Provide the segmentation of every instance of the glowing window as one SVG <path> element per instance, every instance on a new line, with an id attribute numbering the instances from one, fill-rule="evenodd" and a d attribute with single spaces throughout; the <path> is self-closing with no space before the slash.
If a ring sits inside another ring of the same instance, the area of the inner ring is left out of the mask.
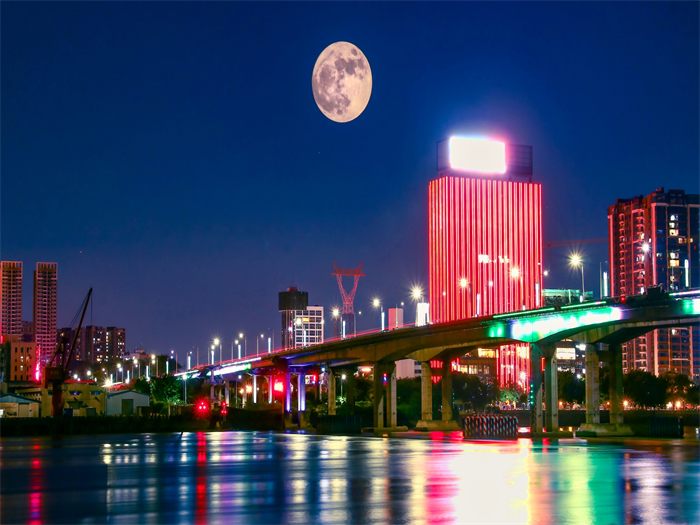
<path id="1" fill-rule="evenodd" d="M 672 267 L 678 267 L 679 265 L 679 261 L 677 260 L 670 260 L 669 262 L 669 266 Z"/>
<path id="2" fill-rule="evenodd" d="M 677 237 L 678 235 L 678 230 L 676 229 L 670 229 L 669 231 L 669 235 L 673 237 Z"/>
<path id="3" fill-rule="evenodd" d="M 504 174 L 506 171 L 505 148 L 505 143 L 486 139 L 480 139 L 460 137 L 451 137 L 449 141 L 449 152 L 450 166 L 454 169 L 463 170 L 472 172 Z"/>

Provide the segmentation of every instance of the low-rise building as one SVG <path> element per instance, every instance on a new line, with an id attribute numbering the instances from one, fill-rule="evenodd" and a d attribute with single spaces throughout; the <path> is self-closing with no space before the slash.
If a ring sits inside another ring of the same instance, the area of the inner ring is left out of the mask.
<path id="1" fill-rule="evenodd" d="M 37 345 L 33 342 L 23 342 L 21 336 L 13 337 L 10 344 L 9 367 L 9 376 L 8 378 L 10 382 L 38 382 L 40 372 L 38 368 L 40 365 L 37 356 Z"/>
<path id="2" fill-rule="evenodd" d="M 106 411 L 106 398 L 105 389 L 99 386 L 93 381 L 80 381 L 70 380 L 63 384 L 63 409 L 72 408 L 74 417 L 96 415 L 104 415 Z M 52 388 L 41 388 L 41 415 L 48 416 L 52 414 L 52 398 L 53 392 Z"/>
<path id="3" fill-rule="evenodd" d="M 131 390 L 121 390 L 107 393 L 106 410 L 106 415 L 118 415 L 129 416 L 137 414 L 139 407 L 150 407 L 150 399 L 148 394 L 141 393 Z"/>
<path id="4" fill-rule="evenodd" d="M 19 417 L 23 418 L 32 417 L 39 417 L 40 413 L 40 404 L 38 401 L 12 393 L 8 393 L 0 395 L 0 418 L 10 418 Z"/>

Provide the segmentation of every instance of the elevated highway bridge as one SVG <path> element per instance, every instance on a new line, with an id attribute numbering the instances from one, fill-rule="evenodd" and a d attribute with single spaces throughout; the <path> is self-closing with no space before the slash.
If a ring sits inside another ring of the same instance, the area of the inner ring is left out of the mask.
<path id="1" fill-rule="evenodd" d="M 530 366 L 531 427 L 533 431 L 558 429 L 557 367 L 555 343 L 567 338 L 586 345 L 586 386 L 587 428 L 611 434 L 626 433 L 622 419 L 622 357 L 621 344 L 655 329 L 688 326 L 700 321 L 700 289 L 673 294 L 664 294 L 657 290 L 650 290 L 648 295 L 607 299 L 557 307 L 549 307 L 375 333 L 267 354 L 251 359 L 234 360 L 188 371 L 187 374 L 213 374 L 228 377 L 245 371 L 255 377 L 284 375 L 285 409 L 291 411 L 291 377 L 296 374 L 299 386 L 304 384 L 306 374 L 323 367 L 329 375 L 329 414 L 335 414 L 335 370 L 347 367 L 374 366 L 374 425 L 376 430 L 396 427 L 396 360 L 411 359 L 421 362 L 422 380 L 422 419 L 418 426 L 430 429 L 449 426 L 452 419 L 452 374 L 451 361 L 478 348 L 495 348 L 502 345 L 529 343 L 530 363 L 544 362 L 544 367 Z M 610 364 L 611 423 L 606 426 L 600 425 L 598 379 L 600 360 Z M 432 422 L 432 372 L 429 363 L 432 359 L 442 361 L 442 422 Z M 298 407 L 302 413 L 305 409 L 305 388 L 298 388 Z M 349 374 L 348 393 L 352 393 L 354 376 Z M 543 417 L 543 381 L 546 422 Z"/>

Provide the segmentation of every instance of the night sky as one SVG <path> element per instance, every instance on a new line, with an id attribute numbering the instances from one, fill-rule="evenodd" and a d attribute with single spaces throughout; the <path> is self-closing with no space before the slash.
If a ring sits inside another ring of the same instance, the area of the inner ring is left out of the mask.
<path id="1" fill-rule="evenodd" d="M 2 259 L 24 261 L 24 319 L 32 319 L 32 272 L 38 260 L 59 263 L 58 327 L 68 325 L 89 287 L 94 287 L 94 305 L 86 323 L 126 327 L 129 351 L 141 343 L 150 352 L 204 348 L 218 335 L 228 350 L 236 332 L 247 332 L 249 353 L 255 337 L 272 328 L 279 344 L 278 292 L 294 285 L 309 292 L 310 304 L 341 305 L 331 261 L 349 268 L 365 263 L 355 303 L 359 330 L 379 326 L 379 316 L 369 304 L 376 295 L 388 306 L 408 299 L 412 284 L 428 285 L 427 188 L 435 173 L 436 142 L 456 133 L 484 135 L 534 147 L 535 182 L 543 184 L 545 241 L 606 237 L 607 207 L 617 199 L 648 193 L 660 187 L 699 192 L 699 3 L 347 3 L 1 3 Z M 375 85 L 365 113 L 348 124 L 332 123 L 317 109 L 310 86 L 314 61 L 326 46 L 341 39 L 357 45 L 369 60 Z M 566 267 L 570 248 L 545 250 L 549 287 L 580 287 L 580 275 Z M 607 259 L 605 244 L 582 246 L 588 288 L 598 291 L 599 263 Z"/>

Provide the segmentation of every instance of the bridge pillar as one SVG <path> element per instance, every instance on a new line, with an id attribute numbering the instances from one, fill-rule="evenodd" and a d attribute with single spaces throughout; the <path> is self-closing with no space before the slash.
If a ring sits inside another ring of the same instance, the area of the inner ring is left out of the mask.
<path id="1" fill-rule="evenodd" d="M 443 362 L 442 393 L 442 421 L 448 421 L 452 419 L 452 403 L 453 399 L 452 386 L 452 374 L 451 361 L 445 358 Z"/>
<path id="2" fill-rule="evenodd" d="M 623 417 L 623 389 L 622 381 L 623 377 L 622 368 L 622 346 L 617 344 L 609 346 L 609 386 L 610 408 L 610 424 L 624 424 Z"/>
<path id="3" fill-rule="evenodd" d="M 374 397 L 373 404 L 374 428 L 375 430 L 384 428 L 384 398 L 385 390 L 383 380 L 383 375 L 384 371 L 382 366 L 378 363 L 375 363 L 374 368 L 374 383 L 373 385 L 374 389 L 373 396 Z"/>
<path id="4" fill-rule="evenodd" d="M 421 418 L 422 421 L 432 421 L 433 417 L 432 396 L 432 371 L 429 362 L 421 362 L 421 403 L 422 407 Z"/>
<path id="5" fill-rule="evenodd" d="M 284 390 L 285 398 L 284 409 L 285 413 L 291 413 L 291 373 L 288 371 L 284 373 Z"/>
<path id="6" fill-rule="evenodd" d="M 355 414 L 355 376 L 356 368 L 352 367 L 348 376 L 347 387 L 347 402 L 349 406 L 350 414 L 353 415 Z"/>
<path id="7" fill-rule="evenodd" d="M 253 400 L 253 404 L 257 404 L 257 376 L 253 374 L 252 379 L 253 377 L 252 388 Z"/>
<path id="8" fill-rule="evenodd" d="M 541 364 L 542 353 L 537 344 L 530 344 L 530 393 L 529 397 L 530 403 L 530 422 L 531 434 L 539 433 L 543 430 L 542 391 L 542 384 L 543 380 Z"/>
<path id="9" fill-rule="evenodd" d="M 328 402 L 328 415 L 336 415 L 336 380 L 335 375 L 332 369 L 329 366 L 327 369 L 327 378 L 328 386 L 327 384 Z"/>
<path id="10" fill-rule="evenodd" d="M 600 424 L 600 415 L 599 408 L 600 404 L 599 395 L 599 365 L 600 359 L 597 346 L 592 344 L 586 344 L 585 355 L 586 376 L 585 381 L 586 415 L 586 424 Z"/>
<path id="11" fill-rule="evenodd" d="M 559 428 L 558 417 L 558 376 L 556 352 L 556 347 L 553 345 L 538 345 L 545 361 L 545 373 L 544 378 L 545 388 L 544 392 L 545 404 L 545 417 L 544 426 L 548 432 L 557 432 Z"/>
<path id="12" fill-rule="evenodd" d="M 396 366 L 395 361 L 387 365 L 387 397 L 386 395 L 387 403 L 387 426 L 391 428 L 397 428 L 397 405 L 396 382 Z"/>
<path id="13" fill-rule="evenodd" d="M 302 429 L 304 425 L 304 419 L 306 408 L 306 394 L 305 373 L 298 373 L 298 406 L 299 428 Z"/>
<path id="14" fill-rule="evenodd" d="M 268 392 L 268 402 L 269 404 L 273 404 L 274 400 L 273 396 L 274 392 L 274 376 L 267 376 Z"/>

